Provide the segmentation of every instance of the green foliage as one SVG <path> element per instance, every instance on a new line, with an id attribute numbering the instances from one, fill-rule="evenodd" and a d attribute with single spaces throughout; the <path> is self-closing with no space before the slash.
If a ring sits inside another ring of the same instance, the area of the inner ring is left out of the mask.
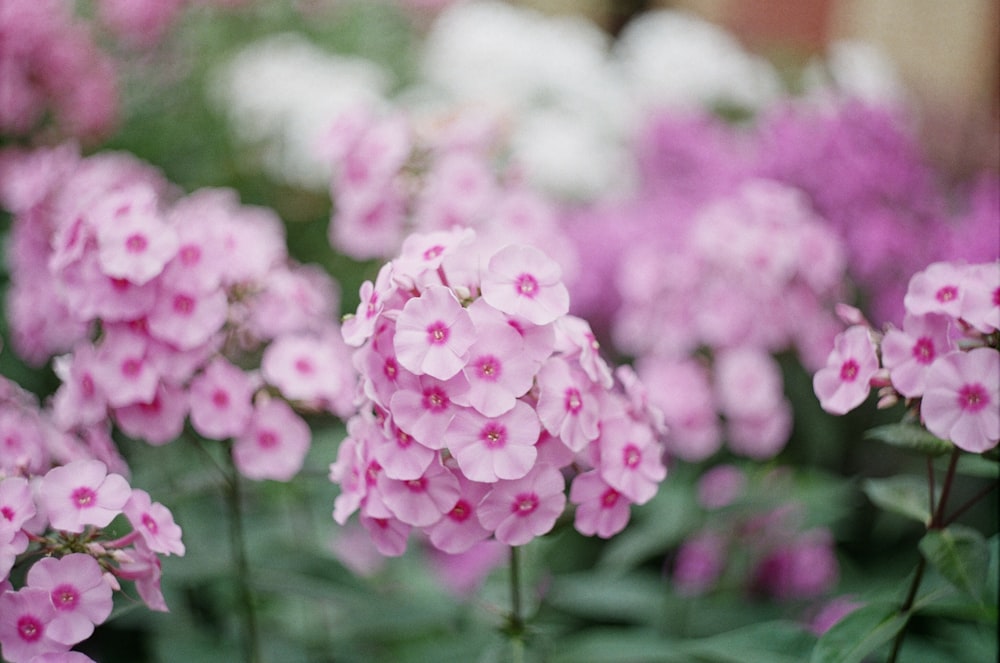
<path id="1" fill-rule="evenodd" d="M 936 436 L 923 427 L 912 423 L 899 423 L 879 426 L 868 431 L 866 437 L 884 442 L 893 446 L 912 451 L 922 455 L 941 456 L 952 452 L 955 447 L 951 443 Z"/>
<path id="2" fill-rule="evenodd" d="M 926 524 L 930 523 L 931 515 L 930 499 L 926 480 L 916 476 L 902 475 L 879 479 L 869 479 L 864 481 L 862 485 L 863 491 L 875 505 L 892 513 Z"/>
<path id="3" fill-rule="evenodd" d="M 918 545 L 923 557 L 957 588 L 979 603 L 985 603 L 987 570 L 990 554 L 986 541 L 982 534 L 976 530 L 958 525 L 953 525 L 944 529 L 933 529 L 927 532 Z"/>

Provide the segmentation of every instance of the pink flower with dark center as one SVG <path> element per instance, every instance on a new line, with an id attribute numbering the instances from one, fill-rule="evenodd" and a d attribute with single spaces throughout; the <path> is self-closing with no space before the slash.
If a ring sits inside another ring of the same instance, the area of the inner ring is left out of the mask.
<path id="1" fill-rule="evenodd" d="M 181 539 L 182 533 L 181 529 L 175 522 L 169 509 L 160 503 L 153 503 L 148 493 L 140 489 L 134 489 L 123 510 L 133 527 L 134 531 L 138 531 L 150 549 L 154 552 L 168 555 L 173 554 L 180 556 L 185 555 L 185 547 Z"/>
<path id="2" fill-rule="evenodd" d="M 110 195 L 103 199 L 92 213 L 97 230 L 100 263 L 102 270 L 107 276 L 126 279 L 137 285 L 142 285 L 159 275 L 178 250 L 179 241 L 175 230 L 163 221 L 157 209 L 156 193 L 150 187 L 140 186 Z"/>
<path id="3" fill-rule="evenodd" d="M 570 502 L 577 505 L 574 521 L 575 528 L 581 533 L 588 536 L 596 535 L 602 538 L 609 538 L 624 529 L 630 517 L 630 501 L 620 492 L 606 483 L 596 471 L 591 470 L 577 475 L 572 482 L 569 498 Z"/>
<path id="4" fill-rule="evenodd" d="M 148 314 L 148 324 L 151 335 L 182 350 L 194 348 L 207 342 L 220 330 L 227 320 L 229 309 L 227 298 L 224 290 L 218 289 L 204 293 L 165 287 L 160 290 L 156 303 Z"/>
<path id="5" fill-rule="evenodd" d="M 183 431 L 185 419 L 188 413 L 188 398 L 184 390 L 177 386 L 161 383 L 158 387 L 153 399 L 147 403 L 137 403 L 116 409 L 114 413 L 115 419 L 122 431 L 131 437 L 144 440 L 153 445 L 161 445 L 171 442 L 180 436 Z"/>
<path id="6" fill-rule="evenodd" d="M 384 518 L 377 518 L 363 515 L 359 518 L 361 523 L 369 533 L 376 548 L 381 554 L 390 557 L 398 557 L 405 552 L 409 535 L 412 527 L 398 519 L 390 517 Z"/>
<path id="7" fill-rule="evenodd" d="M 463 474 L 473 481 L 492 483 L 500 479 L 518 479 L 526 475 L 535 462 L 537 455 L 535 447 L 540 431 L 538 417 L 530 406 L 518 400 L 511 410 L 493 418 L 486 417 L 471 409 L 466 408 L 459 411 L 444 435 L 444 443 L 456 460 Z"/>
<path id="8" fill-rule="evenodd" d="M 365 281 L 360 288 L 360 302 L 354 315 L 346 318 L 341 327 L 341 332 L 346 343 L 353 347 L 359 347 L 375 333 L 377 323 L 386 303 L 386 299 L 392 296 L 392 287 L 391 280 L 393 263 L 386 263 L 380 270 L 374 284 L 370 281 Z"/>
<path id="9" fill-rule="evenodd" d="M 0 480 L 0 540 L 2 540 L 6 531 L 12 534 L 18 531 L 34 516 L 36 511 L 29 483 L 24 477 L 11 476 Z"/>
<path id="10" fill-rule="evenodd" d="M 49 631 L 49 626 L 55 615 L 55 610 L 48 592 L 42 589 L 26 587 L 16 592 L 12 591 L 0 592 L 0 649 L 4 659 L 13 663 L 27 663 L 35 656 L 47 653 L 67 651 L 71 645 L 54 639 Z"/>
<path id="11" fill-rule="evenodd" d="M 824 410 L 832 414 L 841 415 L 859 406 L 867 397 L 870 391 L 870 381 L 880 366 L 868 328 L 860 325 L 854 325 L 837 336 L 834 348 L 828 358 L 826 366 L 815 374 L 813 380 L 814 390 Z"/>
<path id="12" fill-rule="evenodd" d="M 538 365 L 524 350 L 524 339 L 509 323 L 506 316 L 487 305 L 483 299 L 477 299 L 468 309 L 475 326 L 477 338 L 469 349 L 469 358 L 463 371 L 470 384 L 468 396 L 469 404 L 485 416 L 498 416 L 514 407 L 515 399 L 521 397 L 531 388 Z"/>
<path id="13" fill-rule="evenodd" d="M 42 479 L 39 499 L 52 527 L 58 530 L 75 533 L 83 532 L 87 525 L 105 527 L 121 512 L 131 493 L 131 488 L 123 477 L 117 474 L 108 474 L 105 464 L 96 460 L 78 460 L 52 469 Z"/>
<path id="14" fill-rule="evenodd" d="M 93 371 L 97 385 L 105 395 L 109 404 L 113 407 L 121 407 L 135 403 L 147 403 L 153 400 L 160 377 L 158 372 L 146 355 L 150 340 L 145 335 L 115 327 L 107 330 L 98 350 Z"/>
<path id="15" fill-rule="evenodd" d="M 443 436 L 462 403 L 468 390 L 468 384 L 463 376 L 459 375 L 447 381 L 436 380 L 428 376 L 422 376 L 416 388 L 397 391 L 392 397 L 390 403 L 390 411 L 395 422 L 399 427 L 411 435 L 420 443 L 432 449 L 440 449 L 444 445 Z"/>
<path id="16" fill-rule="evenodd" d="M 256 406 L 247 429 L 234 440 L 232 452 L 236 466 L 243 475 L 256 480 L 269 479 L 279 481 L 288 481 L 300 470 L 310 446 L 311 434 L 309 427 L 291 408 L 285 401 L 273 399 Z"/>
<path id="17" fill-rule="evenodd" d="M 442 286 L 431 286 L 419 296 L 406 302 L 397 320 L 394 347 L 399 363 L 414 374 L 426 374 L 442 380 L 449 379 L 462 370 L 467 360 L 467 350 L 475 340 L 475 331 L 471 318 L 451 290 Z"/>
<path id="18" fill-rule="evenodd" d="M 678 551 L 673 570 L 673 581 L 677 592 L 683 596 L 697 596 L 705 593 L 715 586 L 724 569 L 727 553 L 727 543 L 722 536 L 714 532 L 704 531 L 686 540 Z"/>
<path id="19" fill-rule="evenodd" d="M 378 480 L 378 489 L 386 506 L 396 518 L 407 524 L 417 527 L 424 527 L 434 524 L 454 507 L 460 497 L 460 486 L 454 473 L 440 463 L 432 463 L 421 477 L 404 481 L 390 479 L 383 473 Z"/>
<path id="20" fill-rule="evenodd" d="M 537 376 L 539 391 L 537 410 L 540 421 L 548 432 L 559 437 L 574 451 L 579 451 L 598 436 L 599 404 L 591 392 L 591 383 L 581 370 L 572 368 L 565 360 L 553 358 L 544 364 Z"/>
<path id="21" fill-rule="evenodd" d="M 157 554 L 149 549 L 144 540 L 140 538 L 136 540 L 133 548 L 127 550 L 128 560 L 121 562 L 115 575 L 121 578 L 134 581 L 136 589 L 143 601 L 149 609 L 160 612 L 168 612 L 168 608 L 164 599 L 161 588 L 161 563 Z"/>
<path id="22" fill-rule="evenodd" d="M 188 389 L 191 425 L 200 434 L 211 439 L 224 439 L 240 435 L 246 428 L 253 413 L 252 396 L 257 384 L 252 377 L 220 356 L 208 364 L 203 372 L 198 375 L 192 380 Z"/>
<path id="23" fill-rule="evenodd" d="M 959 448 L 974 453 L 979 453 L 996 447 L 1000 438 L 1000 353 L 991 348 L 976 348 L 967 352 L 952 352 L 937 359 L 927 372 L 926 386 L 921 405 L 921 415 L 927 428 L 937 436 L 951 441 Z"/>
<path id="24" fill-rule="evenodd" d="M 490 258 L 487 269 L 482 276 L 481 289 L 483 298 L 492 306 L 505 313 L 522 318 L 536 325 L 546 325 L 569 312 L 569 294 L 561 279 L 561 268 L 538 249 L 524 245 L 510 245 L 500 250 Z"/>
<path id="25" fill-rule="evenodd" d="M 904 305 L 908 313 L 915 315 L 934 313 L 942 314 L 956 320 L 961 316 L 963 293 L 963 266 L 945 262 L 939 262 L 930 265 L 922 271 L 915 274 L 910 279 L 904 301 Z"/>
<path id="26" fill-rule="evenodd" d="M 1000 328 L 1000 261 L 991 263 L 972 265 L 965 268 L 965 277 L 962 284 L 962 289 L 964 293 L 961 310 L 961 318 L 966 322 L 979 331 L 987 334 Z"/>
<path id="27" fill-rule="evenodd" d="M 946 316 L 935 314 L 918 315 L 906 314 L 903 324 L 903 329 L 890 329 L 885 333 L 881 345 L 882 364 L 887 369 L 894 388 L 906 398 L 915 398 L 921 396 L 925 388 L 927 371 L 937 358 L 955 349 L 955 344 L 948 335 L 953 323 Z"/>
<path id="28" fill-rule="evenodd" d="M 452 554 L 464 552 L 490 536 L 491 532 L 481 525 L 476 513 L 480 502 L 490 489 L 488 485 L 469 480 L 459 473 L 455 475 L 459 482 L 460 492 L 458 501 L 441 519 L 427 529 L 432 544 L 439 550 Z"/>
<path id="29" fill-rule="evenodd" d="M 47 634 L 57 641 L 70 645 L 80 642 L 91 636 L 95 626 L 104 622 L 110 614 L 113 606 L 112 589 L 103 576 L 103 571 L 97 561 L 88 554 L 72 553 L 60 558 L 49 557 L 38 560 L 30 569 L 27 576 L 27 586 L 48 592 L 55 610 L 55 614 L 47 629 Z"/>
<path id="30" fill-rule="evenodd" d="M 62 429 L 67 430 L 79 425 L 84 426 L 95 424 L 107 417 L 107 403 L 103 392 L 98 388 L 94 370 L 97 360 L 97 350 L 88 343 L 82 343 L 75 348 L 72 354 L 55 358 L 52 367 L 62 382 L 53 399 L 52 407 L 55 420 Z"/>
<path id="31" fill-rule="evenodd" d="M 494 484 L 493 490 L 484 497 L 478 509 L 479 520 L 483 527 L 494 532 L 496 539 L 511 546 L 520 546 L 551 530 L 566 505 L 565 482 L 561 473 L 553 466 L 536 464 L 528 474 L 520 479 L 508 481 L 502 480 Z"/>
<path id="32" fill-rule="evenodd" d="M 418 442 L 409 434 L 390 422 L 386 431 L 387 435 L 381 435 L 374 439 L 371 445 L 371 454 L 383 469 L 387 477 L 398 480 L 404 480 L 416 479 L 423 475 L 437 456 L 434 450 Z"/>
<path id="33" fill-rule="evenodd" d="M 626 417 L 619 417 L 602 422 L 599 441 L 600 457 L 599 473 L 602 479 L 634 503 L 642 504 L 650 500 L 655 494 L 659 484 L 666 476 L 666 469 L 660 456 L 662 452 L 650 429 Z"/>

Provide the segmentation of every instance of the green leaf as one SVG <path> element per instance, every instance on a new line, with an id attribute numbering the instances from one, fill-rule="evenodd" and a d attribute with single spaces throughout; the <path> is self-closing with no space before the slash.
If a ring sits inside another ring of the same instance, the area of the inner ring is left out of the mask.
<path id="1" fill-rule="evenodd" d="M 872 603 L 849 614 L 822 635 L 813 650 L 810 663 L 860 663 L 867 656 L 895 638 L 908 621 L 909 613 L 900 614 L 896 606 L 883 603 Z"/>
<path id="2" fill-rule="evenodd" d="M 924 455 L 937 456 L 948 454 L 954 450 L 954 446 L 949 442 L 934 435 L 921 426 L 914 424 L 898 423 L 879 426 L 866 432 L 865 437 L 881 441 L 893 446 L 913 451 Z"/>
<path id="3" fill-rule="evenodd" d="M 805 659 L 814 639 L 801 625 L 787 621 L 773 621 L 754 624 L 697 640 L 685 642 L 681 646 L 681 650 L 690 654 L 690 659 L 709 661 L 713 663 L 798 663 Z"/>
<path id="4" fill-rule="evenodd" d="M 928 562 L 942 574 L 954 586 L 979 602 L 983 602 L 988 570 L 990 552 L 985 539 L 978 531 L 958 524 L 944 529 L 928 531 L 919 543 L 919 549 Z"/>
<path id="5" fill-rule="evenodd" d="M 662 612 L 665 599 L 665 591 L 662 581 L 658 576 L 643 574 L 614 575 L 589 573 L 580 573 L 556 578 L 545 602 L 566 612 L 600 621 L 604 620 L 625 621 L 641 624 L 648 624 L 658 619 Z"/>
<path id="6" fill-rule="evenodd" d="M 916 520 L 926 525 L 931 520 L 930 503 L 926 481 L 919 477 L 908 475 L 902 475 L 879 479 L 868 479 L 862 483 L 863 491 L 876 506 L 905 517 Z"/>
<path id="7" fill-rule="evenodd" d="M 676 641 L 671 641 L 652 631 L 632 629 L 591 629 L 578 636 L 564 637 L 553 655 L 548 659 L 550 663 L 578 663 L 582 661 L 589 663 L 690 663 L 690 657 L 678 650 Z"/>
<path id="8" fill-rule="evenodd" d="M 988 479 L 995 479 L 1000 478 L 1000 464 L 996 461 L 977 454 L 963 454 L 959 459 L 956 469 L 957 473 L 962 475 Z"/>

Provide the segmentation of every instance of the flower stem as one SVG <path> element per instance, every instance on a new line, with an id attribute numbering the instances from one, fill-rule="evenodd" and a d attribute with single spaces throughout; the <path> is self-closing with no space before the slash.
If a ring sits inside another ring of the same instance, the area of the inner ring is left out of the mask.
<path id="1" fill-rule="evenodd" d="M 510 546 L 510 571 L 511 611 L 509 615 L 506 630 L 511 642 L 513 663 L 523 663 L 524 657 L 524 636 L 525 626 L 522 611 L 519 546 Z"/>
<path id="2" fill-rule="evenodd" d="M 244 658 L 249 663 L 259 663 L 262 659 L 254 598 L 249 582 L 249 567 L 247 559 L 243 520 L 241 483 L 239 473 L 234 464 L 231 467 L 232 473 L 226 487 L 226 495 L 230 511 L 230 537 L 234 564 L 236 568 L 236 581 L 244 634 L 243 642 Z"/>

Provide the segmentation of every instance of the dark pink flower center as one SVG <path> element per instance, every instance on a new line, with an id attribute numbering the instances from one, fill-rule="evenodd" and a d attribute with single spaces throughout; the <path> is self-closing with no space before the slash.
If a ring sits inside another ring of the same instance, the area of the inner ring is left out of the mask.
<path id="1" fill-rule="evenodd" d="M 515 286 L 518 295 L 530 298 L 534 298 L 537 294 L 539 289 L 538 281 L 530 274 L 525 273 L 518 276 L 515 280 Z"/>
<path id="2" fill-rule="evenodd" d="M 41 638 L 44 632 L 44 624 L 32 615 L 22 615 L 17 622 L 17 633 L 22 640 L 29 643 L 35 642 Z"/>
<path id="3" fill-rule="evenodd" d="M 930 364 L 935 357 L 935 349 L 933 340 L 927 337 L 922 337 L 918 339 L 913 347 L 912 353 L 916 361 L 921 364 Z"/>
<path id="4" fill-rule="evenodd" d="M 463 522 L 468 519 L 472 512 L 472 508 L 470 503 L 463 499 L 460 499 L 448 514 L 448 517 L 455 522 Z"/>
<path id="5" fill-rule="evenodd" d="M 213 404 L 219 409 L 224 409 L 229 405 L 230 399 L 229 394 L 223 389 L 219 388 L 214 391 L 211 399 Z"/>
<path id="6" fill-rule="evenodd" d="M 435 259 L 441 255 L 444 251 L 444 247 L 440 245 L 436 245 L 431 247 L 424 251 L 423 256 L 424 260 L 431 261 Z"/>
<path id="7" fill-rule="evenodd" d="M 564 406 L 566 411 L 571 414 L 576 414 L 582 409 L 582 400 L 579 390 L 571 387 L 565 391 L 565 397 Z"/>
<path id="8" fill-rule="evenodd" d="M 626 467 L 630 468 L 634 468 L 639 465 L 642 459 L 642 451 L 635 445 L 630 443 L 623 448 L 623 460 Z"/>
<path id="9" fill-rule="evenodd" d="M 195 299 L 185 294 L 177 294 L 173 300 L 173 307 L 174 311 L 182 315 L 190 315 L 195 309 Z"/>
<path id="10" fill-rule="evenodd" d="M 529 515 L 535 511 L 538 507 L 540 502 L 539 497 L 534 493 L 521 493 L 516 496 L 511 507 L 512 513 L 520 517 L 524 517 Z"/>
<path id="11" fill-rule="evenodd" d="M 436 321 L 429 325 L 426 330 L 427 332 L 428 342 L 433 345 L 441 345 L 447 342 L 449 335 L 449 329 L 445 323 L 441 321 Z"/>
<path id="12" fill-rule="evenodd" d="M 412 445 L 413 440 L 412 436 L 411 436 L 397 427 L 395 436 L 397 445 L 400 449 L 405 449 Z"/>
<path id="13" fill-rule="evenodd" d="M 137 233 L 128 237 L 125 242 L 125 246 L 128 252 L 133 254 L 142 253 L 148 247 L 148 240 L 144 235 Z"/>
<path id="14" fill-rule="evenodd" d="M 278 445 L 279 437 L 272 431 L 269 430 L 259 431 L 257 438 L 258 444 L 262 449 L 270 449 Z"/>
<path id="15" fill-rule="evenodd" d="M 376 461 L 372 460 L 367 467 L 365 473 L 366 485 L 373 486 L 376 484 L 378 475 L 382 468 L 380 464 Z"/>
<path id="16" fill-rule="evenodd" d="M 979 411 L 986 407 L 990 401 L 989 395 L 986 389 L 979 383 L 963 385 L 959 392 L 958 399 L 959 405 L 963 410 L 974 413 Z"/>
<path id="17" fill-rule="evenodd" d="M 845 382 L 852 382 L 856 379 L 860 369 L 859 365 L 855 359 L 849 359 L 842 364 L 840 375 L 840 379 Z"/>
<path id="18" fill-rule="evenodd" d="M 414 493 L 422 493 L 426 491 L 427 481 L 425 477 L 421 477 L 419 478 L 405 481 L 404 483 L 408 490 Z"/>
<path id="19" fill-rule="evenodd" d="M 189 244 L 184 246 L 179 250 L 178 255 L 181 263 L 187 266 L 191 266 L 199 262 L 202 254 L 200 247 L 193 244 Z"/>
<path id="20" fill-rule="evenodd" d="M 493 382 L 499 378 L 501 369 L 501 362 L 495 356 L 489 355 L 484 355 L 476 360 L 474 364 L 475 374 L 481 379 Z"/>
<path id="21" fill-rule="evenodd" d="M 950 302 L 957 298 L 958 294 L 958 288 L 953 285 L 945 285 L 936 292 L 935 297 L 939 302 L 944 303 Z"/>
<path id="22" fill-rule="evenodd" d="M 83 396 L 88 399 L 94 396 L 95 392 L 95 385 L 93 379 L 90 374 L 84 374 L 80 380 L 80 387 Z"/>
<path id="23" fill-rule="evenodd" d="M 617 490 L 609 487 L 602 495 L 600 499 L 601 505 L 605 509 L 613 507 L 618 501 L 620 494 Z"/>
<path id="24" fill-rule="evenodd" d="M 68 611 L 74 610 L 80 598 L 78 591 L 74 586 L 68 584 L 64 584 L 58 586 L 52 590 L 51 595 L 52 603 L 57 610 Z"/>
<path id="25" fill-rule="evenodd" d="M 127 377 L 135 377 L 140 373 L 142 365 L 141 359 L 129 358 L 124 361 L 121 366 L 121 373 Z"/>
<path id="26" fill-rule="evenodd" d="M 5 505 L 6 506 L 0 507 L 0 516 L 2 516 L 8 521 L 12 522 L 14 517 L 15 513 L 10 507 Z"/>
<path id="27" fill-rule="evenodd" d="M 71 500 L 78 509 L 83 509 L 92 507 L 96 505 L 96 500 L 97 496 L 94 490 L 88 487 L 80 487 L 71 492 Z"/>
<path id="28" fill-rule="evenodd" d="M 441 412 L 447 409 L 450 402 L 445 392 L 441 389 L 437 387 L 432 387 L 427 389 L 423 392 L 422 405 L 425 410 L 437 413 Z"/>
<path id="29" fill-rule="evenodd" d="M 396 375 L 398 371 L 398 366 L 396 362 L 393 358 L 387 358 L 384 363 L 383 368 L 383 372 L 386 377 L 391 380 L 394 380 Z"/>
<path id="30" fill-rule="evenodd" d="M 111 278 L 110 281 L 113 290 L 119 293 L 122 293 L 126 291 L 130 288 L 131 284 L 128 280 L 120 278 Z"/>
<path id="31" fill-rule="evenodd" d="M 507 432 L 504 426 L 496 422 L 489 422 L 483 429 L 480 436 L 488 449 L 495 449 L 504 447 L 507 440 Z"/>
<path id="32" fill-rule="evenodd" d="M 306 375 L 314 373 L 314 367 L 311 361 L 304 357 L 300 357 L 295 361 L 294 366 L 295 369 L 298 373 Z"/>
<path id="33" fill-rule="evenodd" d="M 156 534 L 158 531 L 158 525 L 156 520 L 148 513 L 144 513 L 141 519 L 143 526 L 152 534 Z"/>

